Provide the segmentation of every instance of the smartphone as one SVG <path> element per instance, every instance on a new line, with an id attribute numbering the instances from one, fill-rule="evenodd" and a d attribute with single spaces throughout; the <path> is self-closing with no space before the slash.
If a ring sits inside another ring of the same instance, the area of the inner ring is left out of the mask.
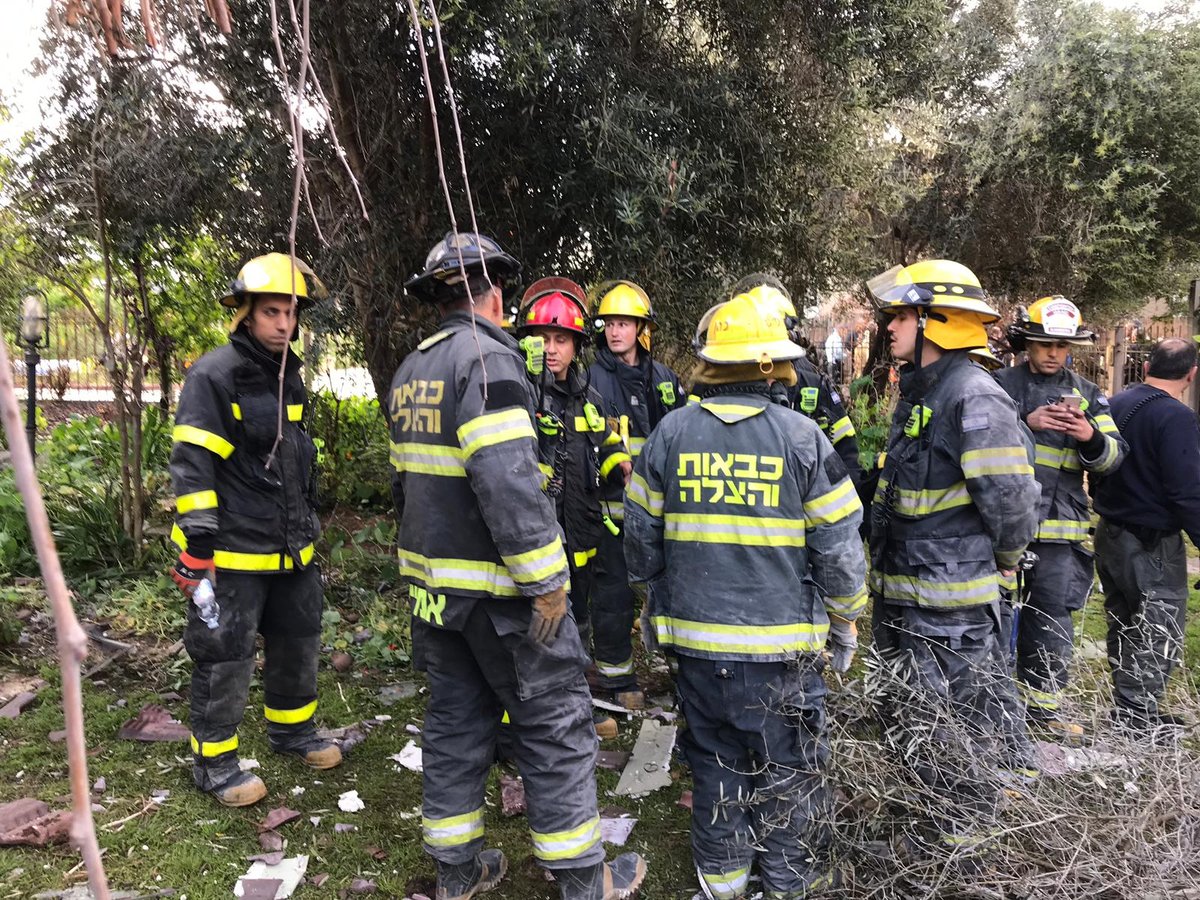
<path id="1" fill-rule="evenodd" d="M 1075 394 L 1061 395 L 1058 402 L 1061 404 L 1074 407 L 1076 409 L 1081 409 L 1083 398 L 1079 395 Z"/>

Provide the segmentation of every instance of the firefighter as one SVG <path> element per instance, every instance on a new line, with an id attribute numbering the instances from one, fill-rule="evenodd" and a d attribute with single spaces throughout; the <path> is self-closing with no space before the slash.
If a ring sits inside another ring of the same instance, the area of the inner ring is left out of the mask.
<path id="1" fill-rule="evenodd" d="M 804 355 L 793 362 L 797 378 L 796 384 L 789 386 L 780 385 L 780 390 L 785 391 L 787 405 L 811 418 L 827 436 L 845 465 L 852 481 L 858 488 L 863 479 L 856 432 L 839 393 L 830 380 Z M 729 291 L 730 297 L 748 293 L 760 302 L 777 308 L 784 319 L 790 339 L 799 345 L 802 334 L 799 317 L 788 293 L 780 280 L 766 273 L 752 273 L 739 280 Z"/>
<path id="2" fill-rule="evenodd" d="M 863 509 L 843 464 L 820 429 L 803 415 L 772 402 L 770 380 L 791 386 L 797 382 L 792 363 L 803 351 L 789 339 L 781 314 L 744 293 L 712 309 L 702 322 L 703 342 L 695 375 L 697 402 L 666 418 L 646 441 L 625 498 L 626 552 L 630 574 L 649 583 L 652 637 L 677 661 L 676 683 L 687 725 L 682 744 L 693 775 L 692 847 L 700 884 L 707 898 L 745 898 L 752 865 L 757 861 L 766 898 L 800 898 L 833 883 L 829 857 L 832 812 L 821 651 L 830 646 L 835 671 L 847 671 L 857 644 L 855 620 L 866 604 L 863 552 L 858 530 Z"/>
<path id="3" fill-rule="evenodd" d="M 547 478 L 546 493 L 552 498 L 560 526 L 564 532 L 570 575 L 572 609 L 585 651 L 590 645 L 590 621 L 588 604 L 594 556 L 605 529 L 602 516 L 602 492 L 606 486 L 619 490 L 625 486 L 633 465 L 611 420 L 606 417 L 603 399 L 589 384 L 579 364 L 579 354 L 588 340 L 586 295 L 581 287 L 568 279 L 552 277 L 538 280 L 525 291 L 516 329 L 517 338 L 534 337 L 542 341 L 545 371 L 535 376 L 537 395 L 535 422 L 538 434 L 540 464 Z M 594 719 L 599 737 L 616 737 L 616 722 L 612 717 L 597 712 Z"/>
<path id="4" fill-rule="evenodd" d="M 597 745 L 584 669 L 588 661 L 567 603 L 568 562 L 551 501 L 542 490 L 533 417 L 535 397 L 516 341 L 501 329 L 506 301 L 515 293 L 521 265 L 494 241 L 471 233 L 450 233 L 428 253 L 424 270 L 405 284 L 410 294 L 437 307 L 442 323 L 403 361 L 392 382 L 388 403 L 401 576 L 409 582 L 415 665 L 428 674 L 429 698 L 424 727 L 423 837 L 425 850 L 436 859 L 438 900 L 465 900 L 498 884 L 508 865 L 501 850 L 483 848 L 485 790 L 503 710 L 510 716 L 516 764 L 524 780 L 535 859 L 556 875 L 564 900 L 614 900 L 635 891 L 647 870 L 641 856 L 628 852 L 606 865 L 600 835 L 594 772 Z"/>
<path id="5" fill-rule="evenodd" d="M 667 413 L 687 402 L 676 374 L 649 354 L 650 333 L 655 327 L 655 316 L 646 292 L 631 281 L 614 281 L 600 287 L 596 324 L 604 338 L 588 373 L 590 381 L 618 422 L 618 429 L 631 457 L 636 460 L 647 437 Z M 635 597 L 629 583 L 620 528 L 623 517 L 622 489 L 611 486 L 606 492 L 605 510 L 607 533 L 602 535 L 596 559 L 591 605 L 594 634 L 596 684 L 600 689 L 612 692 L 615 701 L 630 709 L 643 708 L 645 699 L 634 672 L 631 631 L 635 615 Z"/>
<path id="6" fill-rule="evenodd" d="M 318 737 L 314 726 L 323 590 L 313 544 L 319 532 L 315 495 L 315 446 L 304 427 L 307 395 L 300 372 L 302 360 L 288 349 L 297 334 L 298 314 L 325 290 L 312 271 L 285 254 L 271 253 L 246 262 L 221 304 L 235 309 L 229 344 L 205 354 L 189 370 L 177 407 L 170 469 L 178 516 L 171 535 L 181 552 L 171 575 L 188 597 L 205 577 L 213 585 L 219 612 L 215 629 L 202 621 L 194 604 L 189 603 L 184 643 L 193 661 L 190 704 L 194 779 L 199 788 L 227 806 L 247 806 L 265 797 L 266 788 L 259 776 L 239 770 L 237 738 L 254 670 L 256 635 L 264 635 L 264 709 L 270 746 L 276 752 L 294 755 L 313 768 L 328 769 L 341 763 L 339 747 Z M 279 374 L 284 366 L 281 415 Z"/>
<path id="7" fill-rule="evenodd" d="M 898 266 L 869 281 L 867 287 L 885 317 L 893 357 L 902 362 L 899 401 L 892 423 L 873 504 L 870 542 L 873 634 L 879 662 L 873 677 L 878 678 L 887 740 L 926 785 L 936 802 L 932 820 L 937 842 L 946 848 L 975 849 L 989 836 L 999 792 L 995 769 L 1029 769 L 1032 756 L 1023 721 L 1016 729 L 1004 716 L 1016 703 L 1000 640 L 1000 576 L 1011 576 L 1036 529 L 1039 488 L 1029 461 L 1029 447 L 1013 402 L 966 351 L 987 345 L 986 325 L 998 318 L 971 270 L 947 260 L 927 260 L 905 267 Z"/>
<path id="8" fill-rule="evenodd" d="M 1072 613 L 1084 607 L 1094 580 L 1093 554 L 1083 545 L 1089 534 L 1088 498 L 1084 488 L 1084 473 L 1103 476 L 1118 469 L 1128 449 L 1111 416 L 1107 399 L 1098 386 L 1065 367 L 1072 347 L 1091 345 L 1095 334 L 1082 328 L 1082 319 L 1076 304 L 1056 294 L 1038 299 L 1007 331 L 1012 349 L 1026 352 L 1026 363 L 997 370 L 995 379 L 1017 404 L 1020 414 L 1034 435 L 1036 458 L 1035 473 L 1041 489 L 1038 531 L 1030 548 L 1039 559 L 1029 574 L 1031 589 L 1017 621 L 1017 685 L 1031 723 L 1072 740 L 1083 736 L 1080 724 L 1063 720 L 1059 714 L 1060 695 L 1068 680 L 1068 666 L 1073 647 Z"/>

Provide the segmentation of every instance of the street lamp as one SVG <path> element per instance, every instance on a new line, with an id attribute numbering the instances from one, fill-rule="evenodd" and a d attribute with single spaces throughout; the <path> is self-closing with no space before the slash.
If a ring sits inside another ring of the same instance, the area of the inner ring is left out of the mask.
<path id="1" fill-rule="evenodd" d="M 25 297 L 22 302 L 19 333 L 21 340 L 25 345 L 25 360 L 27 371 L 27 404 L 26 429 L 31 455 L 35 455 L 36 429 L 36 400 L 37 368 L 41 360 L 39 349 L 46 345 L 48 315 L 40 297 L 34 293 Z"/>

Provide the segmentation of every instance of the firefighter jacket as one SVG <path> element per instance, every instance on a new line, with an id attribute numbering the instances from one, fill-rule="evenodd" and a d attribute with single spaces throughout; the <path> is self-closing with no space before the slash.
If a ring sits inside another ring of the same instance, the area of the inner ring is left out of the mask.
<path id="1" fill-rule="evenodd" d="M 797 384 L 786 389 L 790 406 L 814 420 L 829 439 L 857 485 L 862 476 L 856 432 L 839 393 L 827 377 L 823 374 L 806 358 L 794 360 L 794 367 L 797 377 Z"/>
<path id="2" fill-rule="evenodd" d="M 567 548 L 576 567 L 585 566 L 594 555 L 605 527 L 602 499 L 606 483 L 619 490 L 625 486 L 620 463 L 631 461 L 615 428 L 616 419 L 606 417 L 604 400 L 587 384 L 576 366 L 572 365 L 565 381 L 550 380 L 537 386 L 540 395 L 535 416 L 539 446 L 539 465 L 546 476 L 546 492 L 554 504 L 558 520 L 563 529 Z"/>
<path id="3" fill-rule="evenodd" d="M 398 367 L 388 397 L 394 496 L 399 519 L 398 550 L 400 575 L 409 582 L 417 616 L 434 625 L 447 625 L 446 617 L 458 614 L 446 607 L 446 593 L 466 598 L 540 596 L 565 584 L 569 575 L 564 547 L 551 502 L 543 492 L 533 422 L 534 394 L 515 340 L 488 321 L 458 309 L 447 315 L 436 332 L 424 340 Z M 458 604 L 468 612 L 473 604 Z"/>
<path id="4" fill-rule="evenodd" d="M 288 353 L 283 389 L 282 437 L 272 457 L 279 421 L 278 374 L 281 358 L 262 347 L 243 328 L 233 333 L 228 344 L 202 356 L 188 372 L 177 406 L 170 469 L 178 514 L 171 538 L 180 548 L 204 559 L 211 549 L 216 568 L 249 574 L 288 571 L 309 565 L 320 526 L 315 510 L 315 447 L 303 424 L 307 396 L 300 373 L 301 358 Z"/>
<path id="5" fill-rule="evenodd" d="M 1082 542 L 1087 538 L 1090 521 L 1087 495 L 1084 488 L 1083 471 L 1103 475 L 1116 471 L 1129 449 L 1111 416 L 1108 400 L 1095 384 L 1066 369 L 1049 376 L 1034 373 L 1027 363 L 994 372 L 995 379 L 1016 403 L 1022 420 L 1040 406 L 1056 402 L 1064 393 L 1082 396 L 1081 408 L 1096 431 L 1092 440 L 1084 445 L 1064 433 L 1050 430 L 1035 431 L 1035 473 L 1042 490 L 1037 541 Z"/>
<path id="6" fill-rule="evenodd" d="M 617 417 L 618 431 L 631 457 L 636 460 L 648 436 L 667 413 L 685 404 L 686 398 L 678 378 L 668 367 L 652 358 L 648 351 L 638 346 L 638 365 L 629 366 L 617 359 L 605 345 L 597 350 L 595 363 L 589 368 L 588 377 L 591 385 L 605 401 L 610 415 Z M 617 522 L 623 517 L 621 489 L 609 486 L 606 492 L 606 512 Z"/>
<path id="7" fill-rule="evenodd" d="M 626 556 L 631 579 L 648 581 L 651 599 L 650 618 L 659 645 L 684 655 L 764 663 L 821 651 L 828 633 L 828 612 L 853 621 L 865 606 L 864 557 L 858 531 L 863 509 L 843 464 L 819 428 L 806 417 L 770 401 L 766 384 L 709 390 L 708 396 L 668 417 L 651 436 L 638 460 L 626 497 Z"/>
<path id="8" fill-rule="evenodd" d="M 982 606 L 999 599 L 998 568 L 1012 569 L 1036 531 L 1039 490 L 1030 460 L 1031 448 L 1013 402 L 986 371 L 972 363 L 964 351 L 950 351 L 933 364 L 916 370 L 906 365 L 900 377 L 900 398 L 892 424 L 873 505 L 871 529 L 871 590 L 894 604 L 943 609 Z"/>

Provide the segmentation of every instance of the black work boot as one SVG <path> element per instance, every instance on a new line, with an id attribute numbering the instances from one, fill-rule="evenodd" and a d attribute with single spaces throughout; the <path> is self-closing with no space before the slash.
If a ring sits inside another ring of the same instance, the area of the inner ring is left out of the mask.
<path id="1" fill-rule="evenodd" d="M 625 900 L 636 893 L 645 876 L 647 869 L 645 860 L 637 853 L 623 853 L 611 861 L 574 869 L 555 870 L 554 875 L 560 886 L 562 900 Z"/>
<path id="2" fill-rule="evenodd" d="M 455 865 L 437 861 L 437 877 L 436 900 L 468 900 L 497 886 L 506 873 L 507 863 L 504 854 L 498 849 L 487 849 L 480 852 L 474 859 L 467 863 Z"/>
<path id="3" fill-rule="evenodd" d="M 337 744 L 330 740 L 319 737 L 311 720 L 293 725 L 268 722 L 267 730 L 270 747 L 276 753 L 298 756 L 306 765 L 319 770 L 329 769 L 339 765 L 342 761 L 342 754 Z"/>
<path id="4" fill-rule="evenodd" d="M 221 804 L 231 807 L 243 807 L 253 805 L 267 795 L 267 789 L 262 779 L 250 772 L 243 772 L 240 768 L 237 752 L 231 751 L 215 757 L 204 757 L 194 754 L 193 778 L 196 784 L 203 791 L 211 795 Z"/>

